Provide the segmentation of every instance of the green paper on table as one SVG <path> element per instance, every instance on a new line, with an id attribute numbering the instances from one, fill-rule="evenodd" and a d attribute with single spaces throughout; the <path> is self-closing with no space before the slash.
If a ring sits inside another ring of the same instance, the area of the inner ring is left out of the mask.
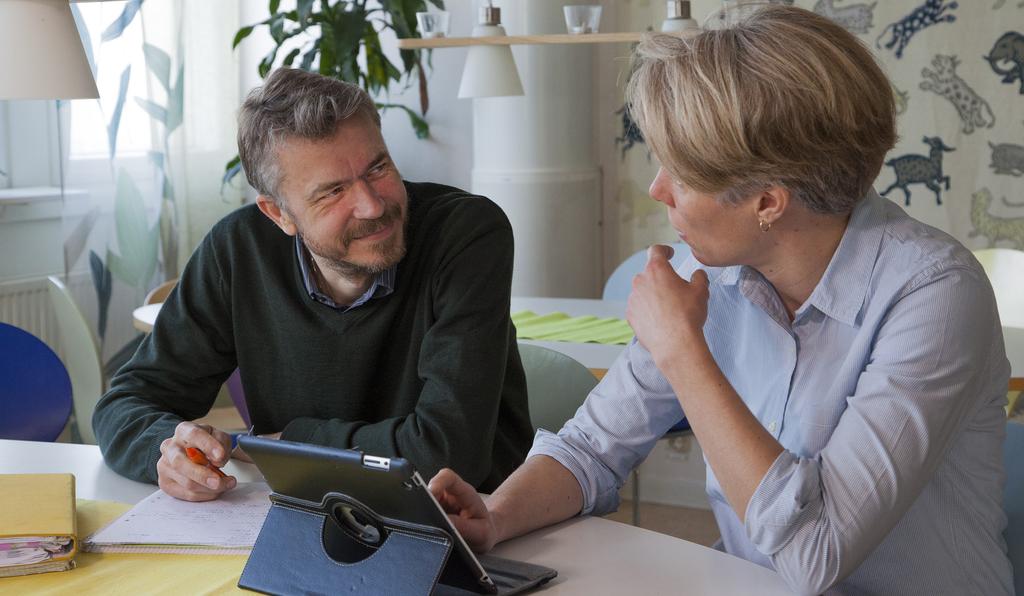
<path id="1" fill-rule="evenodd" d="M 634 332 L 625 320 L 616 318 L 601 318 L 594 316 L 583 316 L 573 317 L 561 312 L 539 315 L 531 311 L 512 312 L 511 318 L 517 329 L 517 339 L 576 342 L 581 343 L 590 342 L 594 343 L 626 345 L 633 338 Z"/>

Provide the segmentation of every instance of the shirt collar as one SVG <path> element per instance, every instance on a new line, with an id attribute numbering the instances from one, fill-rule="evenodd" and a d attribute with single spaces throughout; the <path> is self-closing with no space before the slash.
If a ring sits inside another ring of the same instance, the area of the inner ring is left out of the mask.
<path id="1" fill-rule="evenodd" d="M 831 318 L 849 325 L 854 325 L 863 305 L 870 285 L 870 281 L 880 248 L 886 220 L 884 200 L 872 189 L 853 211 L 841 241 L 824 274 L 807 301 L 797 312 L 798 317 L 810 304 Z"/>
<path id="2" fill-rule="evenodd" d="M 848 224 L 838 247 L 821 279 L 806 302 L 796 313 L 798 317 L 811 304 L 826 315 L 848 325 L 853 325 L 863 305 L 869 287 L 870 277 L 881 245 L 885 221 L 885 200 L 872 189 L 857 205 L 851 214 Z M 721 285 L 735 285 L 742 279 L 764 279 L 744 265 L 724 268 L 715 281 Z"/>
<path id="3" fill-rule="evenodd" d="M 394 292 L 396 273 L 396 266 L 394 265 L 376 275 L 372 284 L 361 296 L 350 305 L 339 305 L 330 297 L 321 291 L 314 277 L 311 262 L 312 257 L 298 233 L 295 237 L 295 246 L 297 259 L 299 263 L 304 289 L 313 300 L 344 312 L 362 305 L 371 299 L 382 298 Z"/>

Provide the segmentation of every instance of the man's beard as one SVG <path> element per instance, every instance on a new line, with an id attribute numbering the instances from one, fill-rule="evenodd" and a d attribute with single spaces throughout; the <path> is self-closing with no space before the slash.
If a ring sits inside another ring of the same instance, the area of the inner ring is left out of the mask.
<path id="1" fill-rule="evenodd" d="M 343 249 L 340 254 L 336 249 L 320 245 L 304 235 L 303 240 L 309 250 L 323 261 L 325 265 L 343 277 L 350 278 L 375 276 L 398 263 L 404 257 L 406 250 L 405 242 L 407 230 L 407 221 L 404 217 L 402 205 L 397 203 L 388 205 L 383 215 L 375 220 L 356 220 L 345 232 L 342 239 Z M 356 263 L 345 259 L 350 245 L 359 238 L 374 234 L 396 222 L 402 228 L 394 230 L 387 238 L 366 247 L 367 251 L 377 256 L 372 263 Z"/>

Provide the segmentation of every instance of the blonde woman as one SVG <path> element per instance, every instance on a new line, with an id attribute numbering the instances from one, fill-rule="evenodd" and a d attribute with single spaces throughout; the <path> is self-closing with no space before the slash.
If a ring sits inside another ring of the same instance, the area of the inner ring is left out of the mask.
<path id="1" fill-rule="evenodd" d="M 967 250 L 947 235 L 914 220 L 870 188 L 896 138 L 891 84 L 863 45 L 843 28 L 811 12 L 794 7 L 766 6 L 726 29 L 707 31 L 690 40 L 656 34 L 640 45 L 628 92 L 632 113 L 662 166 L 649 190 L 694 256 L 676 272 L 668 265 L 669 247 L 652 246 L 647 267 L 635 280 L 626 314 L 637 336 L 577 414 L 556 434 L 539 431 L 528 459 L 484 504 L 470 486 L 445 469 L 432 480 L 431 488 L 475 548 L 484 551 L 500 541 L 579 514 L 601 514 L 617 508 L 619 487 L 667 429 L 685 413 L 707 459 L 707 491 L 725 551 L 776 570 L 797 593 L 1002 594 L 1011 592 L 1011 571 L 1001 533 L 1006 523 L 1001 504 L 1005 393 L 1009 373 L 993 293 L 982 269 Z"/>

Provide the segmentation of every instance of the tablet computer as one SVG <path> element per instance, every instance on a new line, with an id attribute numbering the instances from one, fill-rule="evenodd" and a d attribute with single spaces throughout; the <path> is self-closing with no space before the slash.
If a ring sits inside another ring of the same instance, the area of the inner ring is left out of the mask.
<path id="1" fill-rule="evenodd" d="M 430 491 L 425 481 L 406 459 L 371 456 L 355 450 L 344 450 L 308 444 L 246 436 L 240 436 L 239 445 L 260 469 L 271 489 L 280 495 L 318 505 L 330 502 L 331 493 L 344 495 L 346 499 L 333 505 L 332 517 L 348 535 L 370 546 L 383 543 L 387 530 L 373 516 L 361 511 L 361 504 L 379 517 L 441 529 L 451 536 L 454 554 L 449 559 L 439 580 L 441 584 L 481 593 L 498 593 L 498 588 L 479 560 L 470 549 Z"/>

